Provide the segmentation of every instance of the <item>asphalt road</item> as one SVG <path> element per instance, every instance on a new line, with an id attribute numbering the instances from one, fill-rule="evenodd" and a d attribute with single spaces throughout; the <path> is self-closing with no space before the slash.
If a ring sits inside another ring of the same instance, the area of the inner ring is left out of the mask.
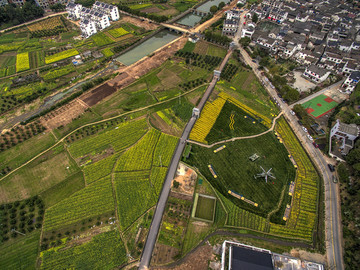
<path id="1" fill-rule="evenodd" d="M 153 218 L 146 241 L 140 261 L 139 268 L 140 270 L 144 270 L 148 269 L 151 261 L 152 254 L 157 238 L 166 204 L 170 191 L 172 181 L 174 177 L 188 138 L 191 131 L 196 121 L 197 117 L 191 117 L 184 130 L 174 153 L 169 167 L 167 173 L 163 186 L 155 211 Z M 212 92 L 218 80 L 218 78 L 214 76 L 197 107 L 201 111 Z M 231 49 L 225 57 L 222 62 L 219 69 L 221 71 L 224 67 L 230 56 L 232 52 Z"/>
<path id="2" fill-rule="evenodd" d="M 320 172 L 324 180 L 325 192 L 325 224 L 327 257 L 329 269 L 333 269 L 340 270 L 344 269 L 342 251 L 342 240 L 340 212 L 339 194 L 338 185 L 332 181 L 332 174 L 327 165 L 331 161 L 321 153 L 321 151 L 313 146 L 311 141 L 306 137 L 307 133 L 304 132 L 299 124 L 296 117 L 290 114 L 291 107 L 281 101 L 276 92 L 264 78 L 257 69 L 257 64 L 253 63 L 246 51 L 240 48 L 241 54 L 248 65 L 250 65 L 258 78 L 262 83 L 272 98 L 276 100 L 279 104 L 280 108 L 283 112 L 290 125 L 300 140 Z"/>

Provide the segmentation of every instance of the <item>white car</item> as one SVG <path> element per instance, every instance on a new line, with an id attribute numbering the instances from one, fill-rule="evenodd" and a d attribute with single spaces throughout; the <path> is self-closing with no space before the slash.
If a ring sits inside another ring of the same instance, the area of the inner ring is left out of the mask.
<path id="1" fill-rule="evenodd" d="M 303 125 L 302 127 L 303 131 L 307 133 L 308 132 L 307 127 L 306 129 Z"/>
<path id="2" fill-rule="evenodd" d="M 290 109 L 290 114 L 294 116 L 295 114 L 295 112 L 291 110 Z"/>
<path id="3" fill-rule="evenodd" d="M 308 134 L 307 136 L 310 141 L 313 141 L 313 137 Z"/>

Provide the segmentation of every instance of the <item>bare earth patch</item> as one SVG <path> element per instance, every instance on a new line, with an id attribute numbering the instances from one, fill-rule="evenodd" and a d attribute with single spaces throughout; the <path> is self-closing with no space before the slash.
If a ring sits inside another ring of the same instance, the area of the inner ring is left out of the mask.
<path id="1" fill-rule="evenodd" d="M 186 269 L 187 270 L 207 270 L 208 268 L 208 261 L 212 259 L 212 246 L 210 245 L 203 245 L 187 256 L 185 258 L 179 265 L 173 266 L 151 267 L 149 268 L 153 270 L 161 269 L 182 270 Z"/>
<path id="2" fill-rule="evenodd" d="M 122 19 L 121 17 L 120 22 L 128 22 L 135 25 L 139 27 L 141 27 L 147 30 L 153 30 L 157 28 L 158 26 L 159 25 L 152 23 L 147 22 L 149 21 L 142 21 L 139 19 L 138 19 L 128 16 L 121 15 Z"/>

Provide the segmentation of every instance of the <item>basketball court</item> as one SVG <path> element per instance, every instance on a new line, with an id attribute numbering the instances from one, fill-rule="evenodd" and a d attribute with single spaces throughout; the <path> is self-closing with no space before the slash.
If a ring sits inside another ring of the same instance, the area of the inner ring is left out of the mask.
<path id="1" fill-rule="evenodd" d="M 315 118 L 320 118 L 320 117 L 325 115 L 334 109 L 338 104 L 338 103 L 331 98 L 323 94 L 320 95 L 302 104 L 306 111 Z"/>

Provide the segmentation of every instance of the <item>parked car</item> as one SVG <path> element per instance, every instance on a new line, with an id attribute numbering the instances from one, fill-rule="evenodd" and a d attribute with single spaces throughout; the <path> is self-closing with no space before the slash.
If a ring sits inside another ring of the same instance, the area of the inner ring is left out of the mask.
<path id="1" fill-rule="evenodd" d="M 290 110 L 290 114 L 294 116 L 295 114 L 296 113 L 292 110 Z"/>
<path id="2" fill-rule="evenodd" d="M 310 141 L 313 141 L 313 137 L 308 134 L 307 136 Z"/>
<path id="3" fill-rule="evenodd" d="M 253 63 L 257 63 L 256 60 L 253 59 L 252 61 Z"/>
<path id="4" fill-rule="evenodd" d="M 331 164 L 328 164 L 328 166 L 331 172 L 334 172 L 335 171 L 335 167 Z"/>
<path id="5" fill-rule="evenodd" d="M 307 133 L 308 131 L 306 127 L 302 126 L 303 131 Z"/>
<path id="6" fill-rule="evenodd" d="M 313 144 L 315 148 L 319 148 L 319 145 L 317 143 L 313 142 Z"/>
<path id="7" fill-rule="evenodd" d="M 337 183 L 338 182 L 337 177 L 333 175 L 332 177 L 332 181 L 335 183 Z"/>

